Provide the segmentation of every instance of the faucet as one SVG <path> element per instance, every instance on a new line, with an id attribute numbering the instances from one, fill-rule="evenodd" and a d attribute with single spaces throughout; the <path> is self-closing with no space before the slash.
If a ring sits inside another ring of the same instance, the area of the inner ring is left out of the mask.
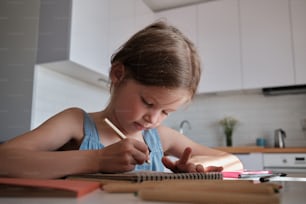
<path id="1" fill-rule="evenodd" d="M 179 132 L 182 134 L 184 134 L 184 124 L 186 124 L 187 125 L 189 129 L 191 129 L 191 125 L 189 121 L 187 120 L 183 120 L 180 124 L 179 128 Z"/>

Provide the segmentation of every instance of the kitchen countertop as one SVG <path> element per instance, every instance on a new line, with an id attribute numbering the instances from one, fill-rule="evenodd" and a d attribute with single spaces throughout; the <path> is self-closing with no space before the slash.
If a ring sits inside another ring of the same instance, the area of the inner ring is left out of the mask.
<path id="1" fill-rule="evenodd" d="M 306 153 L 306 147 L 291 147 L 279 148 L 267 147 L 249 146 L 234 146 L 232 147 L 213 147 L 216 149 L 230 153 L 234 153 L 239 154 L 239 153 L 243 154 L 252 153 Z"/>

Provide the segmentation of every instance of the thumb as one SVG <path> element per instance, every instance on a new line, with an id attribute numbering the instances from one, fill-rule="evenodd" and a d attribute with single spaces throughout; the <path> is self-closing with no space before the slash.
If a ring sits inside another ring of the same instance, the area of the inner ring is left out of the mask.
<path id="1" fill-rule="evenodd" d="M 175 166 L 174 162 L 171 161 L 168 157 L 164 156 L 163 158 L 162 156 L 162 162 L 166 168 L 167 168 L 173 171 L 175 170 Z"/>

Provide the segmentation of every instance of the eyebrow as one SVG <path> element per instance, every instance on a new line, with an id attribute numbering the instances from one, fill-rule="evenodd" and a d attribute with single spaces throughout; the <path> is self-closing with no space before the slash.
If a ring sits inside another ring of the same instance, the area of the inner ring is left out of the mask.
<path id="1" fill-rule="evenodd" d="M 166 105 L 170 105 L 182 99 L 180 98 L 178 98 L 168 103 L 164 104 L 162 104 L 156 99 L 152 96 L 150 95 L 148 96 L 142 93 L 140 95 L 143 99 L 148 100 L 153 100 L 153 102 L 157 104 L 157 106 L 161 107 Z M 178 110 L 180 108 L 174 109 L 170 108 L 170 109 L 165 108 L 167 109 L 163 109 L 171 112 L 174 112 Z M 183 102 L 180 106 L 180 107 L 187 103 L 189 101 L 187 98 L 187 100 Z"/>

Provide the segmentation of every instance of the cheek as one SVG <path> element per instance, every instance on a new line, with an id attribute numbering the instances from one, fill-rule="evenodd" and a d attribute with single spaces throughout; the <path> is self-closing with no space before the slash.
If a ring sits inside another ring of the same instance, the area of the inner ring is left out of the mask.
<path id="1" fill-rule="evenodd" d="M 121 100 L 118 104 L 117 102 L 116 111 L 118 118 L 121 118 L 127 121 L 131 121 L 139 119 L 141 116 L 143 112 L 143 106 L 139 101 L 135 100 L 135 98 L 130 97 L 129 99 Z"/>
<path id="2" fill-rule="evenodd" d="M 159 119 L 159 122 L 157 123 L 161 124 L 167 117 L 167 115 L 161 115 Z"/>

